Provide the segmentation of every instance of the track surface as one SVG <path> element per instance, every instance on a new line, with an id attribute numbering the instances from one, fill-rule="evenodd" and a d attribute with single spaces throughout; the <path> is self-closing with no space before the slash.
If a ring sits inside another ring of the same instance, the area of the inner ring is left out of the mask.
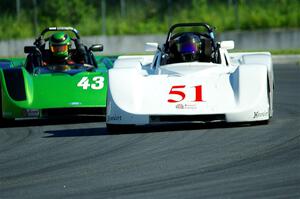
<path id="1" fill-rule="evenodd" d="M 274 117 L 269 125 L 247 126 L 217 125 L 178 125 L 154 127 L 118 135 L 108 135 L 102 118 L 80 118 L 68 121 L 38 121 L 16 122 L 13 127 L 8 125 L 0 128 L 0 199 L 23 198 L 37 199 L 44 198 L 182 198 L 300 198 L 300 66 L 290 65 L 275 65 L 275 107 Z"/>

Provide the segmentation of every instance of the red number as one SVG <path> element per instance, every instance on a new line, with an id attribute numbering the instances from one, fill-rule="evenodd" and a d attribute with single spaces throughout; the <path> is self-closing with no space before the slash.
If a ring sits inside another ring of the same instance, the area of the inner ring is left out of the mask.
<path id="1" fill-rule="evenodd" d="M 178 86 L 172 86 L 172 87 L 169 93 L 171 95 L 178 95 L 182 98 L 180 100 L 168 99 L 168 102 L 171 103 L 179 102 L 185 99 L 185 93 L 181 91 L 177 90 L 174 89 L 180 89 L 185 88 L 185 85 L 180 85 Z"/>
<path id="2" fill-rule="evenodd" d="M 169 95 L 176 95 L 180 96 L 180 100 L 168 99 L 169 104 L 170 103 L 174 103 L 179 102 L 185 99 L 185 95 L 186 96 L 184 92 L 177 89 L 184 89 L 185 87 L 185 85 L 179 85 L 177 86 L 172 86 L 171 91 L 170 89 Z M 197 85 L 199 86 L 194 86 L 195 90 L 195 102 L 203 102 L 202 93 L 202 85 Z"/>
<path id="3" fill-rule="evenodd" d="M 195 98 L 195 102 L 199 102 L 203 101 L 202 96 L 202 85 L 197 85 L 199 86 L 195 86 L 196 97 Z"/>

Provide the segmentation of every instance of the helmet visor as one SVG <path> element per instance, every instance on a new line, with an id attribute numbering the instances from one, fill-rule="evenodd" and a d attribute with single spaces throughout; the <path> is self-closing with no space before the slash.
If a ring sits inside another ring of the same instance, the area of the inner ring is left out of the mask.
<path id="1" fill-rule="evenodd" d="M 51 52 L 53 53 L 66 52 L 68 51 L 68 46 L 66 45 L 57 45 L 49 47 L 51 48 Z"/>
<path id="2" fill-rule="evenodd" d="M 182 43 L 184 44 L 179 44 L 178 49 L 179 52 L 184 54 L 189 53 L 193 53 L 197 52 L 197 50 L 198 48 L 196 43 Z"/>

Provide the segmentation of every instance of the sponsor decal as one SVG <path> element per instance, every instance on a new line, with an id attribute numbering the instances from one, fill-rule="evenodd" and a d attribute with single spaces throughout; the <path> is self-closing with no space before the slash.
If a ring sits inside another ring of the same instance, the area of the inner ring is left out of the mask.
<path id="1" fill-rule="evenodd" d="M 81 105 L 81 102 L 73 102 L 69 103 L 71 106 L 76 106 Z"/>
<path id="2" fill-rule="evenodd" d="M 196 104 L 177 104 L 176 107 L 176 109 L 197 109 L 197 108 Z"/>
<path id="3" fill-rule="evenodd" d="M 253 116 L 254 120 L 255 118 L 266 117 L 269 115 L 269 112 L 262 112 L 256 111 L 258 112 L 254 112 Z"/>
<path id="4" fill-rule="evenodd" d="M 24 111 L 24 115 L 27 117 L 38 117 L 40 115 L 40 111 L 37 109 L 27 109 Z"/>
<path id="5" fill-rule="evenodd" d="M 12 116 L 14 114 L 11 112 L 3 112 L 3 116 Z"/>
<path id="6" fill-rule="evenodd" d="M 182 104 L 177 104 L 176 107 L 178 109 L 184 109 L 184 105 Z"/>
<path id="7" fill-rule="evenodd" d="M 122 116 L 118 115 L 113 115 L 115 116 L 109 116 L 107 117 L 107 121 L 121 121 L 122 120 Z"/>

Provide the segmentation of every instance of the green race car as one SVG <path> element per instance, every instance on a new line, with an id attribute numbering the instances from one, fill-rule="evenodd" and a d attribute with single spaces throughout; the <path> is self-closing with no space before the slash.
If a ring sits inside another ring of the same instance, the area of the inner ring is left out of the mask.
<path id="1" fill-rule="evenodd" d="M 88 48 L 80 42 L 80 37 L 78 31 L 71 27 L 50 27 L 45 29 L 35 41 L 33 46 L 24 46 L 24 52 L 28 54 L 23 65 L 20 66 L 20 59 L 16 60 L 0 60 L 0 79 L 1 85 L 0 112 L 3 119 L 15 119 L 60 117 L 65 117 L 67 115 L 105 114 L 107 87 L 107 69 L 113 65 L 109 59 L 104 57 L 94 56 L 93 51 L 103 51 L 103 44 L 92 45 Z M 59 58 L 63 58 L 64 61 L 55 60 L 53 54 L 59 52 Z M 61 49 L 69 51 L 63 56 Z M 69 36 L 65 32 L 70 33 L 73 37 Z M 48 37 L 49 32 L 54 34 Z M 66 44 L 67 48 L 62 45 Z"/>

